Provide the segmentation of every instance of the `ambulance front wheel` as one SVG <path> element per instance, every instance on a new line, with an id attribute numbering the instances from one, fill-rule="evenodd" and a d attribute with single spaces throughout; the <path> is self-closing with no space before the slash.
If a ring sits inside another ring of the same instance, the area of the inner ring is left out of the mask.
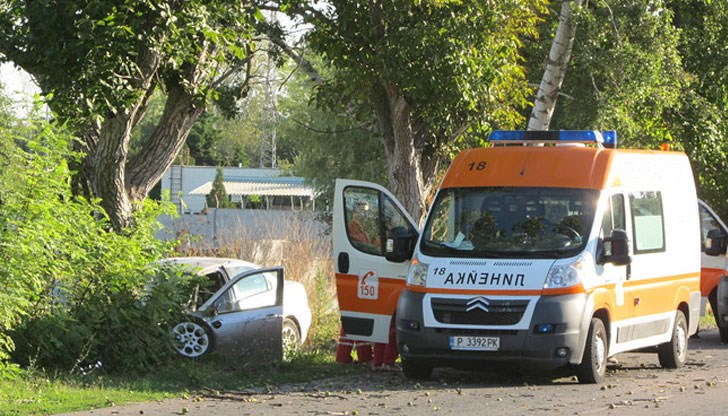
<path id="1" fill-rule="evenodd" d="M 675 322 L 672 334 L 671 340 L 658 346 L 658 356 L 661 367 L 673 369 L 681 367 L 686 361 L 688 345 L 688 335 L 687 322 L 684 313 L 678 309 L 675 316 Z"/>
<path id="2" fill-rule="evenodd" d="M 430 365 L 425 362 L 416 360 L 402 358 L 402 370 L 405 376 L 409 379 L 426 380 L 430 379 L 434 367 Z"/>
<path id="3" fill-rule="evenodd" d="M 592 384 L 601 382 L 606 374 L 608 351 L 608 339 L 604 324 L 601 319 L 595 317 L 591 320 L 582 362 L 577 368 L 577 377 L 580 383 L 585 384 Z"/>

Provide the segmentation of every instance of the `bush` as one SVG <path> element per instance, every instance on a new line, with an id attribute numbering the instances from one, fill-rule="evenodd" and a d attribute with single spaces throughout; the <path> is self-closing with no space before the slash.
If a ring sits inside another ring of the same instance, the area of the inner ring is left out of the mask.
<path id="1" fill-rule="evenodd" d="M 145 296 L 147 284 L 158 272 L 152 262 L 170 253 L 170 246 L 154 238 L 159 227 L 156 218 L 167 209 L 165 205 L 148 202 L 135 213 L 135 226 L 120 234 L 115 233 L 98 202 L 74 196 L 70 189 L 71 175 L 68 162 L 79 157 L 69 150 L 72 138 L 60 126 L 32 116 L 25 125 L 0 125 L 0 229 L 0 298 L 0 361 L 6 360 L 11 352 L 14 360 L 24 365 L 35 365 L 57 370 L 82 369 L 100 362 L 105 370 L 146 370 L 174 356 L 166 323 L 178 319 L 189 286 L 184 276 L 168 273 L 151 296 Z"/>

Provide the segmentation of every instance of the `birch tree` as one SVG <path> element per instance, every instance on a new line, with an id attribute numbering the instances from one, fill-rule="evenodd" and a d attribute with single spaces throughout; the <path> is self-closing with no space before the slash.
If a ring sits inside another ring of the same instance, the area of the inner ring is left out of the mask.
<path id="1" fill-rule="evenodd" d="M 558 26 L 551 46 L 546 65 L 536 96 L 528 124 L 528 130 L 548 130 L 556 105 L 557 99 L 561 89 L 570 61 L 576 30 L 576 25 L 572 18 L 572 8 L 580 5 L 583 0 L 569 0 L 562 2 Z"/>

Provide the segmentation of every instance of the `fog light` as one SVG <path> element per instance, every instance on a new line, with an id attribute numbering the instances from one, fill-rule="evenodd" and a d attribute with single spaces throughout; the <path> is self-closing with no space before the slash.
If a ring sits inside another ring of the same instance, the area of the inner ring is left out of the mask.
<path id="1" fill-rule="evenodd" d="M 405 329 L 412 330 L 418 330 L 420 329 L 420 325 L 419 321 L 402 319 L 400 321 L 402 325 Z"/>
<path id="2" fill-rule="evenodd" d="M 555 332 L 555 329 L 556 325 L 552 324 L 539 324 L 535 326 L 534 332 L 537 334 L 551 334 Z"/>
<path id="3" fill-rule="evenodd" d="M 560 358 L 565 358 L 568 356 L 569 350 L 567 347 L 561 347 L 556 349 L 556 356 Z"/>

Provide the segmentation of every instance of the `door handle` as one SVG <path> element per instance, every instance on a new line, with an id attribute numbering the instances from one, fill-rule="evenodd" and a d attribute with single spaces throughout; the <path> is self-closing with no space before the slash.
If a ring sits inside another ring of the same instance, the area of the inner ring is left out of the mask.
<path id="1" fill-rule="evenodd" d="M 344 252 L 340 252 L 338 256 L 338 264 L 339 272 L 345 274 L 349 272 L 349 268 L 350 266 L 348 253 Z"/>

